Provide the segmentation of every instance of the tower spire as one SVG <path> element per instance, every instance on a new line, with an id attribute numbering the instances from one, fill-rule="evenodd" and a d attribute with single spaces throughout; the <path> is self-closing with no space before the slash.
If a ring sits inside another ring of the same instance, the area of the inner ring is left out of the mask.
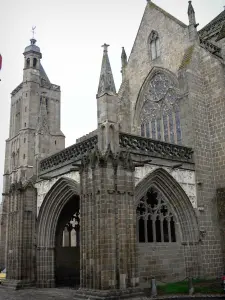
<path id="1" fill-rule="evenodd" d="M 102 47 L 103 47 L 103 56 L 99 83 L 97 97 L 100 97 L 107 93 L 108 94 L 116 94 L 116 90 L 113 76 L 109 59 L 108 54 L 108 47 L 110 46 L 105 43 Z"/>

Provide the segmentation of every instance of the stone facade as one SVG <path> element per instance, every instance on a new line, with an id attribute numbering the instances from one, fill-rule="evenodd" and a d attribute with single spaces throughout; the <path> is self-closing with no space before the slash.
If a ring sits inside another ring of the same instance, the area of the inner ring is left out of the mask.
<path id="1" fill-rule="evenodd" d="M 7 267 L 7 284 L 19 287 L 30 285 L 42 287 L 54 287 L 62 281 L 62 273 L 67 279 L 63 284 L 77 285 L 79 276 L 80 296 L 107 298 L 112 296 L 131 297 L 142 296 L 139 287 L 145 287 L 153 277 L 160 281 L 182 280 L 188 277 L 219 277 L 224 269 L 224 234 L 223 230 L 224 216 L 223 208 L 224 196 L 224 120 L 223 116 L 224 84 L 224 41 L 222 21 L 225 17 L 224 12 L 198 33 L 194 9 L 190 1 L 188 9 L 189 25 L 185 25 L 149 0 L 128 60 L 124 47 L 121 55 L 122 69 L 122 84 L 117 94 L 108 55 L 108 45 L 104 44 L 102 65 L 97 96 L 98 128 L 92 132 L 78 139 L 76 144 L 64 149 L 64 137 L 60 130 L 60 88 L 50 82 L 40 62 L 41 54 L 33 39 L 24 52 L 25 62 L 23 83 L 12 92 L 12 104 L 10 128 L 10 136 L 6 143 L 6 151 L 3 200 L 0 231 L 1 240 L 0 265 Z"/>

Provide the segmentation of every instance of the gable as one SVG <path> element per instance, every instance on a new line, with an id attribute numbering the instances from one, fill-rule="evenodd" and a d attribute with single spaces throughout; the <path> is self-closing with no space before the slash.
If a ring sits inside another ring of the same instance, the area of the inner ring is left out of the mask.
<path id="1" fill-rule="evenodd" d="M 147 4 L 132 50 L 125 71 L 125 79 L 129 81 L 129 85 L 130 91 L 129 95 L 131 106 L 131 119 L 134 120 L 135 107 L 139 93 L 143 84 L 149 73 L 154 67 L 162 68 L 167 70 L 177 76 L 185 51 L 190 44 L 188 27 L 184 24 L 151 2 Z M 152 33 L 157 33 L 157 37 L 159 40 L 159 45 L 155 45 L 160 49 L 157 48 L 157 55 L 152 56 L 152 45 L 150 44 Z"/>

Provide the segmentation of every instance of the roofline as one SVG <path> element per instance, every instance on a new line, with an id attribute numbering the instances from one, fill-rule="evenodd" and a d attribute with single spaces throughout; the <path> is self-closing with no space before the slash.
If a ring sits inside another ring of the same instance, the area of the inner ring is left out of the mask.
<path id="1" fill-rule="evenodd" d="M 133 51 L 134 46 L 137 39 L 138 34 L 140 30 L 141 25 L 146 11 L 148 8 L 148 4 L 151 8 L 152 7 L 156 9 L 160 12 L 174 21 L 184 28 L 187 28 L 188 26 L 170 14 L 158 6 L 150 0 L 147 1 L 149 1 L 146 6 L 140 23 L 135 39 L 129 56 L 127 63 L 129 63 L 130 58 Z"/>
<path id="2" fill-rule="evenodd" d="M 219 16 L 225 13 L 223 10 L 222 12 L 218 14 L 215 18 L 212 19 L 214 20 L 212 20 L 197 32 L 201 33 L 201 32 L 206 30 L 211 27 L 209 26 L 213 26 L 212 25 Z"/>

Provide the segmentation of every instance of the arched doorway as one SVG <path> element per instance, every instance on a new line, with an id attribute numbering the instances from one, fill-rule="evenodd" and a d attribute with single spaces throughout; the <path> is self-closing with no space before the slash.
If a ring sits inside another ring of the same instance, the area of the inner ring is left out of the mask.
<path id="1" fill-rule="evenodd" d="M 80 279 L 80 217 L 79 196 L 75 195 L 71 197 L 71 198 L 64 207 L 61 212 L 56 229 L 55 254 L 55 282 L 56 286 L 64 286 L 79 287 Z"/>
<path id="2" fill-rule="evenodd" d="M 79 244 L 79 212 L 80 208 L 79 197 L 79 186 L 74 180 L 67 178 L 60 178 L 52 187 L 46 195 L 43 202 L 38 216 L 37 229 L 37 287 L 44 287 L 67 286 L 75 286 L 79 285 L 80 267 Z"/>
<path id="3" fill-rule="evenodd" d="M 139 264 L 141 280 L 142 284 L 153 277 L 160 281 L 170 281 L 183 280 L 189 276 L 195 277 L 199 275 L 199 266 L 200 262 L 199 251 L 199 231 L 197 217 L 193 208 L 191 202 L 185 192 L 172 176 L 168 172 L 160 168 L 151 173 L 138 184 L 136 188 L 136 201 L 137 225 L 137 237 L 139 256 Z"/>

